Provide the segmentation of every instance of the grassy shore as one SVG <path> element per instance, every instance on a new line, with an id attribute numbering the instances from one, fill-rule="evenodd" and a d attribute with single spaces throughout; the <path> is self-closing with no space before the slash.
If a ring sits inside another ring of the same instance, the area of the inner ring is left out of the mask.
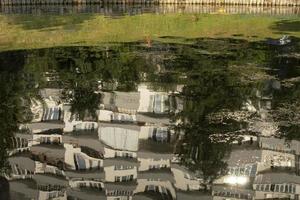
<path id="1" fill-rule="evenodd" d="M 179 43 L 186 42 L 185 39 L 206 37 L 217 38 L 225 38 L 230 37 L 241 38 L 249 40 L 261 40 L 268 37 L 277 38 L 285 34 L 300 37 L 299 25 L 300 21 L 298 17 L 279 17 L 263 15 L 232 15 L 210 14 L 201 14 L 197 15 L 191 14 L 165 14 L 167 15 L 148 14 L 129 16 L 114 19 L 100 15 L 92 14 L 75 14 L 77 15 L 52 16 L 43 15 L 39 16 L 23 15 L 0 15 L 0 51 L 9 50 L 35 48 L 42 48 L 56 46 L 89 45 L 97 45 L 105 43 L 123 42 L 144 41 L 151 39 L 166 42 L 175 42 Z"/>

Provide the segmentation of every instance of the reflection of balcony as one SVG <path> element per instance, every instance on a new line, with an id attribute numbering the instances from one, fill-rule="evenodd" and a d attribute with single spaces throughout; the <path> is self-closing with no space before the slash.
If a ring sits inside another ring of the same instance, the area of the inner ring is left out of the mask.
<path id="1" fill-rule="evenodd" d="M 147 196 L 149 195 L 154 198 L 155 196 L 156 198 L 154 199 L 176 199 L 176 192 L 173 186 L 171 181 L 165 180 L 161 180 L 154 177 L 155 178 L 147 178 L 149 179 L 142 178 L 137 180 L 138 184 L 134 192 L 136 193 L 134 194 L 143 194 Z"/>
<path id="2" fill-rule="evenodd" d="M 253 189 L 255 190 L 256 198 L 259 199 L 271 198 L 276 199 L 297 199 L 300 194 L 299 185 L 300 187 L 300 177 L 293 175 L 295 174 L 281 173 L 265 173 L 257 176 L 253 184 Z"/>
<path id="3" fill-rule="evenodd" d="M 221 186 L 213 186 L 212 191 L 213 198 L 216 199 L 220 200 L 223 199 L 234 199 L 238 200 L 241 199 L 246 200 L 250 200 L 254 199 L 254 193 L 253 191 L 249 189 L 245 189 L 234 187 L 223 186 L 219 185 Z"/>
<path id="4" fill-rule="evenodd" d="M 117 164 L 112 166 L 108 166 L 104 167 L 105 176 L 105 180 L 108 182 L 131 182 L 137 179 L 137 167 L 134 165 L 129 165 L 124 163 L 119 165 Z"/>
<path id="5" fill-rule="evenodd" d="M 104 187 L 104 183 L 100 180 L 94 179 L 84 179 L 79 178 L 75 179 L 71 179 L 69 182 L 70 187 L 73 188 L 93 188 L 101 191 Z"/>

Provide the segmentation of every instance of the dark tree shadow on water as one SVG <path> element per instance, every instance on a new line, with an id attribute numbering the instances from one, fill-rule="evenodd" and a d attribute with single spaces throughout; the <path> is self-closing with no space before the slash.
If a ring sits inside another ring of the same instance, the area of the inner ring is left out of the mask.
<path id="1" fill-rule="evenodd" d="M 20 25 L 23 29 L 28 30 L 33 30 L 46 29 L 55 30 L 57 26 L 58 27 L 61 26 L 66 30 L 76 30 L 80 28 L 80 26 L 84 21 L 89 20 L 93 18 L 93 16 L 89 14 L 83 14 L 79 15 L 66 15 L 62 16 L 46 15 L 40 15 L 42 16 L 34 15 L 27 15 L 29 16 L 19 15 L 11 17 L 11 23 L 13 24 Z"/>
<path id="2" fill-rule="evenodd" d="M 6 200 L 10 200 L 9 185 L 9 183 L 6 178 L 2 177 L 0 177 L 0 199 L 3 200 L 1 199 Z"/>
<path id="3" fill-rule="evenodd" d="M 300 20 L 283 20 L 276 22 L 272 27 L 271 25 L 271 29 L 281 32 L 300 32 Z"/>

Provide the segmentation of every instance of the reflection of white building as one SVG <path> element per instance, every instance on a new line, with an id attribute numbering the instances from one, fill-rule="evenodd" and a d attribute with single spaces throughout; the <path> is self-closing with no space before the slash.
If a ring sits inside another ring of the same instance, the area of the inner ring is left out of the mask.
<path id="1" fill-rule="evenodd" d="M 144 179 L 143 178 L 139 179 L 137 181 L 138 184 L 134 193 L 155 193 L 161 196 L 163 196 L 168 197 L 164 199 L 176 199 L 176 192 L 171 182 L 166 180 L 155 180 L 155 178 Z"/>
<path id="2" fill-rule="evenodd" d="M 138 90 L 140 94 L 140 98 L 138 112 L 146 112 L 155 113 L 159 114 L 167 112 L 169 109 L 169 98 L 167 93 L 163 92 L 155 92 L 148 89 L 147 85 L 139 85 L 139 86 Z"/>
<path id="3" fill-rule="evenodd" d="M 237 184 L 246 184 L 257 175 L 257 173 L 269 170 L 274 167 L 289 168 L 295 168 L 295 156 L 292 154 L 285 153 L 268 150 L 234 150 L 226 161 L 227 165 L 228 173 L 227 175 L 215 181 L 216 184 L 221 184 L 225 183 L 234 184 L 237 182 Z"/>
<path id="4" fill-rule="evenodd" d="M 132 151 L 134 152 L 138 150 L 139 129 L 139 127 L 137 126 L 128 126 L 122 125 L 124 126 L 114 125 L 115 126 L 102 124 L 101 125 L 98 131 L 99 137 L 100 140 L 105 144 L 112 148 L 117 150 Z"/>
<path id="5" fill-rule="evenodd" d="M 217 185 L 212 187 L 212 192 L 213 200 L 222 200 L 226 199 L 235 200 L 250 200 L 254 199 L 254 194 L 253 190 L 241 188 L 238 188 L 234 186 L 229 186 Z"/>
<path id="6" fill-rule="evenodd" d="M 258 142 L 260 147 L 264 149 L 267 149 L 282 152 L 292 153 L 298 155 L 300 155 L 300 142 L 295 140 L 291 140 L 291 141 L 283 139 L 271 137 L 259 137 Z"/>
<path id="7" fill-rule="evenodd" d="M 86 130 L 96 130 L 98 127 L 98 123 L 94 121 L 82 120 L 80 120 L 78 115 L 76 114 L 72 114 L 70 110 L 70 106 L 66 106 L 66 105 L 63 107 L 64 111 L 64 121 L 65 125 L 64 128 L 64 132 L 68 132 Z"/>
<path id="8" fill-rule="evenodd" d="M 138 153 L 138 158 L 139 166 L 138 171 L 141 171 L 139 172 L 145 171 L 157 169 L 170 169 L 171 167 L 171 161 L 174 155 L 171 153 L 165 153 L 140 151 Z"/>
<path id="9" fill-rule="evenodd" d="M 21 156 L 13 156 L 8 159 L 11 169 L 11 174 L 9 175 L 9 179 L 19 179 L 32 178 L 32 177 L 35 173 L 35 169 L 36 169 L 35 165 L 35 161 L 27 157 Z"/>
<path id="10" fill-rule="evenodd" d="M 168 129 L 168 127 L 162 127 L 164 126 L 159 127 L 155 126 L 142 126 L 140 131 L 139 138 L 140 139 L 153 139 L 155 141 L 164 142 L 168 142 L 170 139 L 170 133 Z"/>
<path id="11" fill-rule="evenodd" d="M 41 89 L 40 91 L 40 95 L 42 98 L 43 103 L 39 100 L 35 99 L 31 99 L 31 111 L 33 115 L 33 122 L 47 121 L 60 120 L 61 116 L 61 112 L 62 108 L 61 99 L 60 100 L 62 89 L 57 89 L 47 88 L 45 89 Z"/>
<path id="12" fill-rule="evenodd" d="M 175 182 L 174 181 L 174 185 L 177 189 L 185 191 L 198 190 L 203 189 L 202 182 L 203 184 L 203 180 L 202 179 L 195 176 L 196 175 L 192 173 L 188 170 L 182 166 L 176 164 L 172 164 L 172 166 L 171 170 L 173 174 Z"/>
<path id="13" fill-rule="evenodd" d="M 103 161 L 102 159 L 94 158 L 89 156 L 85 153 L 82 152 L 80 147 L 73 146 L 72 144 L 64 144 L 65 151 L 64 160 L 67 165 L 68 168 L 75 170 L 79 170 L 94 169 L 92 168 L 98 169 L 103 166 Z"/>
<path id="14" fill-rule="evenodd" d="M 99 110 L 97 111 L 98 115 L 98 121 L 109 122 L 128 122 L 132 123 L 137 121 L 136 115 L 134 114 L 130 114 L 115 112 L 107 110 Z"/>
<path id="15" fill-rule="evenodd" d="M 11 167 L 12 171 L 11 178 L 13 179 L 26 178 L 30 178 L 35 174 L 52 174 L 61 176 L 65 176 L 65 172 L 62 170 L 58 169 L 58 167 L 50 165 L 46 163 L 38 162 L 40 161 L 35 161 L 28 157 L 22 156 L 17 156 L 15 157 L 10 157 L 9 159 L 9 163 Z"/>
<path id="16" fill-rule="evenodd" d="M 107 159 L 109 160 L 105 160 L 104 167 L 105 177 L 105 181 L 110 182 L 126 182 L 133 181 L 137 179 L 137 163 L 124 160 L 114 159 Z"/>
<path id="17" fill-rule="evenodd" d="M 66 191 L 52 190 L 54 191 L 45 191 L 39 190 L 38 197 L 39 200 L 67 200 L 67 195 Z"/>
<path id="18" fill-rule="evenodd" d="M 33 137 L 32 140 L 32 145 L 45 144 L 61 144 L 62 142 L 62 135 L 58 134 L 33 134 L 32 137 Z"/>
<path id="19" fill-rule="evenodd" d="M 122 92 L 116 91 L 111 93 L 107 92 L 102 92 L 102 104 L 105 110 L 110 110 L 116 112 L 131 114 L 136 114 L 137 112 L 146 113 L 154 113 L 158 114 L 165 113 L 169 111 L 169 98 L 168 93 L 164 92 L 159 92 L 150 90 L 146 84 L 141 84 L 138 88 L 138 92 Z"/>
<path id="20" fill-rule="evenodd" d="M 49 123 L 41 122 L 37 122 L 35 123 L 31 123 L 23 125 L 19 128 L 22 129 L 29 130 L 30 133 L 40 133 L 42 132 L 51 130 L 56 129 L 63 129 L 65 125 L 62 123 Z"/>
<path id="21" fill-rule="evenodd" d="M 104 184 L 101 180 L 91 179 L 75 178 L 70 180 L 69 179 L 69 184 L 71 188 L 95 188 L 101 190 L 104 188 Z"/>
<path id="22" fill-rule="evenodd" d="M 278 173 L 267 173 L 265 174 L 261 174 L 256 177 L 254 182 L 253 184 L 253 188 L 255 191 L 255 198 L 258 199 L 299 199 L 300 191 L 300 177 L 295 175 L 296 174 Z"/>
<path id="23" fill-rule="evenodd" d="M 22 152 L 28 150 L 29 150 L 32 145 L 32 135 L 26 134 L 16 134 L 14 135 L 16 136 L 11 138 L 12 145 L 12 149 L 9 150 L 9 155 L 12 155 L 18 152 Z"/>
<path id="24" fill-rule="evenodd" d="M 106 183 L 105 186 L 105 191 L 106 199 L 109 200 L 114 200 L 118 199 L 123 200 L 132 200 L 132 196 L 134 195 L 134 191 L 136 187 L 136 183 Z"/>

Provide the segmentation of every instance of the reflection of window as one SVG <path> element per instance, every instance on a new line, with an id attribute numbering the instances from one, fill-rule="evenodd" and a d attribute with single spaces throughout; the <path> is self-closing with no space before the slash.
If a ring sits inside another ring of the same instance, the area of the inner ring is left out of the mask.
<path id="1" fill-rule="evenodd" d="M 292 188 L 292 192 L 295 193 L 295 185 L 293 185 Z"/>
<path id="2" fill-rule="evenodd" d="M 289 187 L 288 192 L 291 193 L 292 193 L 292 185 L 289 185 Z"/>
<path id="3" fill-rule="evenodd" d="M 121 180 L 119 176 L 116 176 L 115 178 L 115 182 L 120 182 Z"/>
<path id="4" fill-rule="evenodd" d="M 284 192 L 284 185 L 281 185 L 280 188 L 280 192 Z"/>
<path id="5" fill-rule="evenodd" d="M 271 191 L 274 191 L 275 187 L 275 184 L 271 184 Z"/>
<path id="6" fill-rule="evenodd" d="M 260 186 L 260 191 L 264 191 L 264 185 L 262 183 Z"/>
<path id="7" fill-rule="evenodd" d="M 288 185 L 285 185 L 285 191 L 287 194 L 288 190 Z"/>
<path id="8" fill-rule="evenodd" d="M 259 191 L 259 185 L 257 183 L 256 188 L 256 190 Z"/>
<path id="9" fill-rule="evenodd" d="M 279 192 L 279 185 L 277 183 L 275 186 L 275 192 Z"/>

